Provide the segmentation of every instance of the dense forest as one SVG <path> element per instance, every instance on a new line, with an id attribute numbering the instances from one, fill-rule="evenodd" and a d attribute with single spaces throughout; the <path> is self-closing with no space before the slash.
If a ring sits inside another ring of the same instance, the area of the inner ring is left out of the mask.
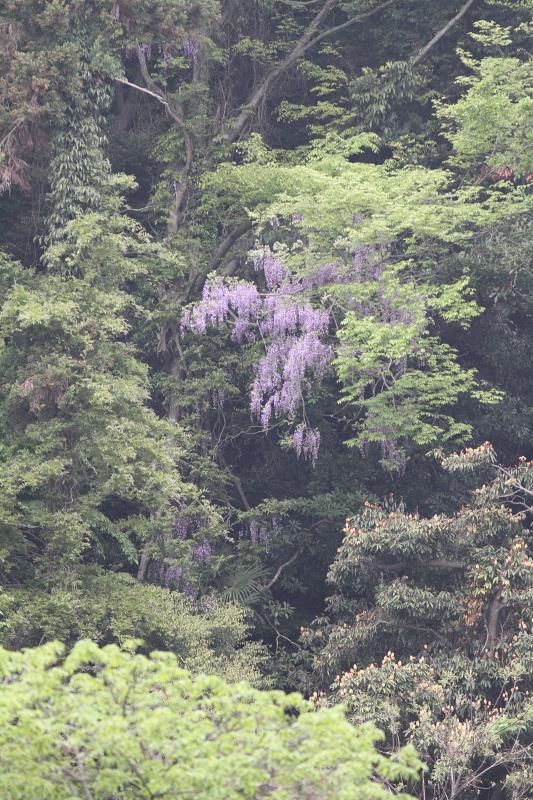
<path id="1" fill-rule="evenodd" d="M 120 671 L 97 685 L 137 694 L 165 685 L 166 668 L 209 677 L 212 696 L 234 698 L 245 736 L 249 703 L 256 704 L 267 731 L 293 755 L 308 740 L 312 758 L 339 742 L 335 771 L 315 775 L 305 790 L 296 760 L 290 788 L 215 787 L 207 779 L 221 764 L 208 760 L 202 783 L 173 793 L 164 781 L 149 789 L 136 774 L 104 785 L 73 777 L 57 795 L 35 775 L 31 798 L 203 797 L 216 798 L 384 798 L 403 791 L 422 800 L 517 800 L 533 796 L 533 255 L 533 2 L 527 0 L 30 0 L 1 0 L 0 9 L 0 617 L 1 673 L 13 689 L 0 718 L 23 719 L 24 669 L 44 691 L 48 675 L 82 675 L 87 663 Z M 374 767 L 346 778 L 352 744 Z M 27 787 L 0 778 L 3 796 L 31 800 Z M 298 745 L 284 732 L 283 713 L 305 727 Z M 174 698 L 176 715 L 197 690 L 189 684 Z M 144 688 L 135 688 L 135 658 L 147 670 Z M 300 714 L 297 703 L 309 701 L 320 713 Z M 5 730 L 0 747 L 18 753 Z M 233 771 L 262 769 L 250 760 Z M 373 752 L 374 725 L 384 736 Z M 290 757 L 278 753 L 281 775 Z"/>

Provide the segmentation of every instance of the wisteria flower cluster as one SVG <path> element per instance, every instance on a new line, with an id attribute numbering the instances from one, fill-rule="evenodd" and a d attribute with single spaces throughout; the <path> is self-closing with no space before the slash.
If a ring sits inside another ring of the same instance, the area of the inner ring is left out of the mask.
<path id="1" fill-rule="evenodd" d="M 206 566 L 210 562 L 212 554 L 212 546 L 206 538 L 200 541 L 198 536 L 205 528 L 206 520 L 200 515 L 187 513 L 182 507 L 177 513 L 172 531 L 161 534 L 158 541 L 160 549 L 164 557 L 153 560 L 150 568 L 155 578 L 169 588 L 178 589 L 189 597 L 197 596 L 191 580 L 196 568 Z M 189 554 L 184 556 L 181 564 L 176 564 L 173 542 L 186 542 L 190 545 Z"/>
<path id="2" fill-rule="evenodd" d="M 265 544 L 267 551 L 272 539 L 280 533 L 282 524 L 282 516 L 278 514 L 274 514 L 260 520 L 252 518 L 248 521 L 239 532 L 239 540 L 249 539 L 255 544 Z"/>
<path id="3" fill-rule="evenodd" d="M 256 362 L 250 402 L 252 415 L 260 419 L 263 429 L 268 431 L 274 420 L 285 416 L 294 421 L 313 380 L 319 383 L 325 376 L 335 355 L 333 347 L 328 341 L 330 322 L 329 312 L 312 304 L 311 295 L 332 284 L 350 286 L 343 294 L 346 309 L 360 320 L 370 319 L 384 326 L 412 326 L 412 336 L 423 335 L 426 328 L 426 319 L 417 306 L 425 306 L 425 298 L 421 296 L 414 303 L 411 290 L 406 294 L 395 280 L 390 264 L 390 244 L 361 244 L 354 246 L 352 264 L 343 266 L 335 262 L 320 265 L 303 275 L 295 276 L 287 268 L 279 254 L 266 247 L 255 256 L 254 270 L 263 274 L 267 292 L 261 292 L 255 283 L 213 277 L 205 283 L 202 300 L 188 310 L 182 320 L 182 327 L 205 336 L 209 327 L 219 328 L 228 323 L 232 325 L 232 339 L 241 344 L 263 341 L 265 348 L 264 355 Z M 408 366 L 405 358 L 393 363 L 361 362 L 362 354 L 353 343 L 340 342 L 339 354 L 352 347 L 350 357 L 364 398 L 369 391 L 372 396 L 388 388 L 381 372 L 403 374 Z M 292 437 L 297 455 L 316 462 L 321 434 L 302 421 L 295 428 Z M 394 432 L 383 430 L 384 456 L 391 457 L 397 444 Z M 355 214 L 354 224 L 363 218 Z"/>
<path id="4" fill-rule="evenodd" d="M 251 393 L 251 412 L 259 418 L 265 431 L 270 428 L 273 418 L 286 414 L 293 420 L 302 401 L 304 390 L 311 387 L 311 378 L 321 382 L 334 355 L 333 347 L 324 341 L 328 334 L 330 319 L 327 311 L 315 308 L 304 296 L 313 280 L 294 281 L 280 258 L 266 248 L 256 257 L 254 265 L 256 271 L 263 270 L 268 293 L 260 293 L 256 285 L 239 281 L 229 282 L 217 276 L 206 282 L 201 301 L 188 310 L 182 320 L 182 328 L 206 335 L 209 326 L 219 328 L 229 321 L 233 324 L 232 338 L 238 343 L 255 342 L 258 338 L 265 343 L 265 355 L 255 364 L 255 377 Z M 318 450 L 319 434 L 301 423 L 295 433 L 294 443 L 297 452 L 315 461 Z M 326 267 L 314 278 L 317 286 L 336 278 L 337 270 L 333 267 Z"/>
<path id="5" fill-rule="evenodd" d="M 320 445 L 320 431 L 311 429 L 302 423 L 294 430 L 293 438 L 297 455 L 301 454 L 310 459 L 314 465 L 318 457 L 318 453 Z"/>
<path id="6" fill-rule="evenodd" d="M 183 45 L 183 52 L 185 56 L 191 64 L 194 64 L 197 60 L 200 50 L 199 44 L 194 38 L 188 37 L 185 41 Z"/>

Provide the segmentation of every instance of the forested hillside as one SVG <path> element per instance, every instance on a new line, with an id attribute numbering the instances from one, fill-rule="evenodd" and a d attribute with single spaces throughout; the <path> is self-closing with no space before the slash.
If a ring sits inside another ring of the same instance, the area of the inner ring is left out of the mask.
<path id="1" fill-rule="evenodd" d="M 319 707 L 345 705 L 352 723 L 372 722 L 387 735 L 379 748 L 388 755 L 411 742 L 429 769 L 418 778 L 406 768 L 389 783 L 425 800 L 533 798 L 533 559 L 529 534 L 533 504 L 533 4 L 530 0 L 45 0 L 2 0 L 0 15 L 0 645 L 14 651 L 59 640 L 68 650 L 81 638 L 103 646 L 138 639 L 140 652 L 171 651 L 182 668 L 260 687 L 302 692 Z"/>

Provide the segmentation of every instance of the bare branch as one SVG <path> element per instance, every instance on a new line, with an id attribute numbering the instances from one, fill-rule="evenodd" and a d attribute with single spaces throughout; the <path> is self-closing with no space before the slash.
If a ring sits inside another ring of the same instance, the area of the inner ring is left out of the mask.
<path id="1" fill-rule="evenodd" d="M 19 127 L 23 124 L 23 120 L 18 120 L 12 127 L 2 139 L 0 142 L 0 148 L 1 148 Z"/>
<path id="2" fill-rule="evenodd" d="M 153 97 L 163 104 L 163 105 L 168 106 L 168 102 L 167 102 L 162 94 L 155 92 L 151 91 L 146 88 L 130 82 L 124 79 L 116 78 L 115 77 L 115 81 L 119 83 L 130 87 L 136 90 L 149 95 Z"/>
<path id="3" fill-rule="evenodd" d="M 229 144 L 236 141 L 263 100 L 274 82 L 289 68 L 312 47 L 324 38 L 359 22 L 383 10 L 393 4 L 397 0 L 388 0 L 371 10 L 353 17 L 341 25 L 333 27 L 319 34 L 318 31 L 323 22 L 337 4 L 337 0 L 326 0 L 323 6 L 289 54 L 266 76 L 242 110 L 227 134 L 226 139 Z"/>
<path id="4" fill-rule="evenodd" d="M 252 510 L 252 508 L 245 494 L 240 480 L 238 476 L 234 475 L 229 466 L 221 450 L 219 450 L 218 457 L 222 465 L 230 474 L 232 480 L 238 492 L 245 507 L 248 512 Z"/>
<path id="5" fill-rule="evenodd" d="M 476 0 L 468 0 L 456 15 L 456 16 L 451 19 L 419 52 L 416 57 L 412 59 L 411 63 L 413 66 L 419 63 L 425 56 L 451 29 L 464 15 Z"/>
<path id="6" fill-rule="evenodd" d="M 138 57 L 141 73 L 147 85 L 147 89 L 131 83 L 122 79 L 117 79 L 119 82 L 152 96 L 164 105 L 170 117 L 176 121 L 180 127 L 185 141 L 185 164 L 181 172 L 180 180 L 175 182 L 174 191 L 174 207 L 170 214 L 168 225 L 168 235 L 172 236 L 177 231 L 179 211 L 189 188 L 189 175 L 193 164 L 194 154 L 193 137 L 186 124 L 182 113 L 178 106 L 170 102 L 166 94 L 152 79 L 149 73 L 144 53 L 138 47 Z"/>
<path id="7" fill-rule="evenodd" d="M 512 287 L 512 291 L 520 297 L 527 303 L 532 306 L 533 306 L 533 301 L 532 301 L 526 296 L 514 287 Z"/>
<path id="8" fill-rule="evenodd" d="M 349 27 L 356 23 L 376 14 L 393 4 L 397 0 L 386 0 L 386 1 L 367 12 L 363 13 L 351 18 L 345 22 L 339 25 L 325 31 L 312 40 L 305 49 L 306 51 L 317 44 L 321 40 L 344 29 Z"/>
<path id="9" fill-rule="evenodd" d="M 311 524 L 310 529 L 311 530 L 312 530 L 321 525 L 327 523 L 332 524 L 335 522 L 332 520 L 327 518 L 323 518 Z"/>
<path id="10" fill-rule="evenodd" d="M 216 253 L 211 260 L 207 268 L 197 275 L 189 291 L 193 290 L 201 291 L 204 285 L 208 274 L 219 266 L 222 260 L 234 244 L 240 238 L 252 228 L 253 224 L 252 220 L 248 219 L 236 227 L 221 243 Z"/>
<path id="11" fill-rule="evenodd" d="M 515 492 L 520 491 L 526 494 L 533 496 L 533 491 L 527 488 L 516 478 L 512 474 L 510 470 L 500 465 L 496 464 L 495 463 L 494 468 L 501 472 L 508 477 L 510 481 L 512 481 L 513 494 L 503 495 L 506 497 L 512 497 Z"/>
<path id="12" fill-rule="evenodd" d="M 277 582 L 283 570 L 293 564 L 301 554 L 301 549 L 298 549 L 294 555 L 286 562 L 280 566 L 271 581 L 263 587 L 263 591 L 266 591 L 271 588 L 273 584 Z"/>

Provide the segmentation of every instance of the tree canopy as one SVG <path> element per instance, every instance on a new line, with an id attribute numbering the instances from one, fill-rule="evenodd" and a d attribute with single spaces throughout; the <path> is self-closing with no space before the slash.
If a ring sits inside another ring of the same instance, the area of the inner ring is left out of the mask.
<path id="1" fill-rule="evenodd" d="M 334 709 L 313 714 L 299 695 L 257 691 L 244 684 L 228 684 L 219 678 L 203 676 L 194 679 L 178 666 L 171 654 L 155 653 L 149 658 L 120 651 L 115 645 L 100 649 L 89 642 L 79 642 L 63 662 L 57 665 L 58 648 L 52 644 L 28 651 L 22 656 L 2 651 L 0 655 L 4 687 L 0 697 L 2 768 L 0 783 L 4 797 L 43 800 L 77 798 L 107 799 L 119 795 L 135 798 L 171 798 L 177 795 L 199 798 L 310 798 L 334 796 L 353 800 L 381 800 L 393 796 L 387 786 L 415 777 L 421 765 L 412 748 L 408 748 L 387 760 L 374 749 L 373 740 L 380 735 L 371 725 L 356 730 Z M 393 795 L 409 800 L 408 794 Z"/>
<path id="2" fill-rule="evenodd" d="M 80 638 L 104 647 L 140 638 L 142 654 L 169 650 L 182 668 L 260 687 L 302 691 L 319 705 L 346 704 L 351 720 L 383 727 L 382 754 L 412 741 L 431 769 L 408 787 L 419 798 L 527 798 L 529 778 L 530 491 L 533 371 L 531 238 L 533 215 L 531 140 L 533 5 L 528 0 L 256 0 L 4 0 L 0 12 L 0 642 L 12 651 L 60 640 L 69 651 Z"/>

